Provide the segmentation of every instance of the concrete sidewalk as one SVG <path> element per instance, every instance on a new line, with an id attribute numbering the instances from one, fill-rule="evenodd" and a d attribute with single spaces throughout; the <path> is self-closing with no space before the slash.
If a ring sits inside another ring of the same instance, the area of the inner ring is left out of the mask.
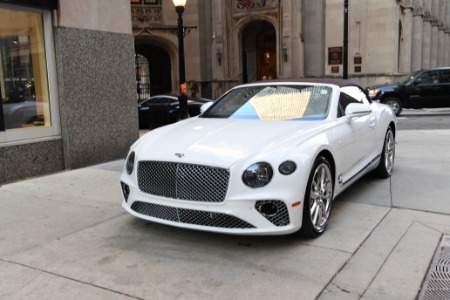
<path id="1" fill-rule="evenodd" d="M 0 299 L 245 299 L 416 299 L 436 249 L 443 235 L 450 234 L 450 135 L 450 130 L 416 131 L 398 131 L 395 171 L 391 179 L 383 180 L 368 176 L 358 182 L 335 201 L 330 226 L 327 232 L 318 239 L 310 240 L 295 235 L 280 237 L 239 237 L 184 230 L 138 220 L 122 211 L 119 179 L 123 160 L 0 186 Z"/>
<path id="2" fill-rule="evenodd" d="M 449 115 L 450 113 L 450 108 L 424 108 L 420 109 L 403 109 L 401 113 L 401 116 L 423 115 L 432 115 L 434 116 L 442 114 L 443 115 Z"/>

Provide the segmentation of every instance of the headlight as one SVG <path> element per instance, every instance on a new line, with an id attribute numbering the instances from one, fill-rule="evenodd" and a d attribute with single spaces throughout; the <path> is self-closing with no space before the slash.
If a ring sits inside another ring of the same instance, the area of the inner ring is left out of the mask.
<path id="1" fill-rule="evenodd" d="M 262 162 L 258 162 L 248 167 L 244 172 L 242 178 L 244 183 L 248 186 L 254 188 L 263 187 L 269 183 L 273 176 L 273 170 L 269 163 Z"/>
<path id="2" fill-rule="evenodd" d="M 296 169 L 296 164 L 292 161 L 284 161 L 279 167 L 279 172 L 284 175 L 289 175 L 293 173 Z"/>
<path id="3" fill-rule="evenodd" d="M 126 164 L 126 170 L 129 175 L 131 175 L 133 171 L 134 167 L 135 159 L 135 152 L 131 152 L 128 157 Z"/>
<path id="4" fill-rule="evenodd" d="M 375 89 L 368 89 L 368 94 L 370 98 L 374 98 L 377 94 L 378 91 Z"/>

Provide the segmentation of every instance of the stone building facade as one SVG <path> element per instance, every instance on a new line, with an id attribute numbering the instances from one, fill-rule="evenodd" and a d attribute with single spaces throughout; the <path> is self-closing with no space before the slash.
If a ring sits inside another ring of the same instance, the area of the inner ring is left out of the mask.
<path id="1" fill-rule="evenodd" d="M 185 37 L 186 75 L 188 83 L 198 83 L 201 96 L 215 98 L 236 84 L 271 78 L 318 77 L 343 77 L 344 0 L 187 0 L 184 16 L 187 33 Z M 449 66 L 450 0 L 348 0 L 348 77 L 363 86 L 393 81 L 415 70 L 439 66 Z M 133 31 L 137 53 L 145 62 L 139 65 L 139 74 L 144 75 L 137 84 L 142 86 L 147 95 L 162 93 L 176 93 L 178 79 L 176 21 L 177 16 L 172 1 L 144 0 L 132 0 Z"/>
<path id="2" fill-rule="evenodd" d="M 125 157 L 130 145 L 138 138 L 138 126 L 136 106 L 134 57 L 134 42 L 130 14 L 122 14 L 131 10 L 129 0 L 0 0 L 0 129 L 0 184 L 24 178 L 92 165 Z"/>
<path id="3" fill-rule="evenodd" d="M 135 101 L 152 95 L 178 92 L 179 79 L 177 27 L 177 14 L 171 0 L 0 0 L 0 184 L 28 177 L 87 166 L 124 157 L 129 147 L 138 137 L 138 120 Z M 190 95 L 215 98 L 237 84 L 272 78 L 317 77 L 341 77 L 343 73 L 343 40 L 344 0 L 187 0 L 184 14 L 186 77 Z M 348 50 L 349 78 L 364 86 L 395 80 L 417 69 L 450 65 L 450 0 L 348 0 L 349 37 Z"/>

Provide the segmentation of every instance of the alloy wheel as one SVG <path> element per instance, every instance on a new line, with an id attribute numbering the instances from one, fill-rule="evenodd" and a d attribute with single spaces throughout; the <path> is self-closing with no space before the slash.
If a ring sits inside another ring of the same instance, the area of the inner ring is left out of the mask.
<path id="1" fill-rule="evenodd" d="M 384 150 L 384 161 L 386 172 L 390 174 L 392 173 L 394 163 L 395 151 L 395 144 L 394 135 L 392 131 L 388 130 L 387 134 L 386 134 Z"/>
<path id="2" fill-rule="evenodd" d="M 316 167 L 312 180 L 310 190 L 310 200 L 309 202 L 310 206 L 309 210 L 310 214 L 311 222 L 314 228 L 318 232 L 322 232 L 327 224 L 331 209 L 331 203 L 333 195 L 333 184 L 332 180 L 331 171 L 326 164 L 322 163 Z"/>

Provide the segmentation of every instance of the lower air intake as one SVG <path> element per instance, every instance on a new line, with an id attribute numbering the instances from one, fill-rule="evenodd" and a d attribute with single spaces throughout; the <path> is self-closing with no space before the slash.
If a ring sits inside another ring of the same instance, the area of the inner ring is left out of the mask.
<path id="1" fill-rule="evenodd" d="M 240 219 L 226 214 L 178 208 L 137 201 L 131 207 L 132 210 L 140 214 L 156 218 L 180 223 L 189 224 L 219 228 L 242 229 L 255 228 L 255 227 Z"/>

